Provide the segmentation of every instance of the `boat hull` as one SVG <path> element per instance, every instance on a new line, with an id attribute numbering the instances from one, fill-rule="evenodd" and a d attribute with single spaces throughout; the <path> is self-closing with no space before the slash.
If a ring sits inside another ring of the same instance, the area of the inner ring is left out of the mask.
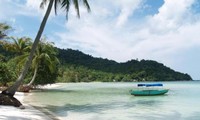
<path id="1" fill-rule="evenodd" d="M 168 89 L 164 89 L 160 90 L 132 90 L 130 91 L 131 95 L 140 96 L 152 96 L 159 95 L 163 95 L 168 92 Z"/>

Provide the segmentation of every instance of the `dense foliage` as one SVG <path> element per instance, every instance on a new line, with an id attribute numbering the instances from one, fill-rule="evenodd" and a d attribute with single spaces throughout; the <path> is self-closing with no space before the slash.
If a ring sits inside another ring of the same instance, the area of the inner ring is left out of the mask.
<path id="1" fill-rule="evenodd" d="M 12 72 L 6 64 L 7 63 L 5 63 L 1 61 L 0 64 L 0 85 L 3 86 L 1 85 L 6 86 L 7 86 L 9 82 L 12 82 L 15 78 L 14 72 Z"/>
<path id="2" fill-rule="evenodd" d="M 192 80 L 192 78 L 187 74 L 180 73 L 173 70 L 168 67 L 167 67 L 162 64 L 155 61 L 149 60 L 143 60 L 139 61 L 137 60 L 133 60 L 123 63 L 118 63 L 114 61 L 106 59 L 99 58 L 95 58 L 89 55 L 87 55 L 79 51 L 70 49 L 64 50 L 66 49 L 61 49 L 57 48 L 59 52 L 58 58 L 60 59 L 62 65 L 64 65 L 64 68 L 62 68 L 62 76 L 62 80 L 59 79 L 59 81 L 72 82 L 80 82 L 85 81 L 83 82 L 98 81 L 167 81 L 188 80 Z"/>
<path id="3" fill-rule="evenodd" d="M 99 58 L 95 58 L 89 55 L 87 55 L 77 50 L 67 49 L 63 49 L 55 48 L 47 42 L 43 42 L 42 44 L 40 43 L 36 50 L 32 64 L 32 66 L 27 75 L 24 83 L 29 83 L 31 79 L 37 73 L 37 75 L 33 84 L 45 84 L 57 82 L 91 82 L 95 81 L 108 82 L 116 82 L 149 81 L 166 81 L 189 80 L 193 80 L 188 74 L 184 74 L 173 70 L 158 62 L 150 60 L 131 60 L 123 63 L 119 63 L 115 61 L 106 59 Z M 0 85 L 6 85 L 11 82 L 13 82 L 18 76 L 23 68 L 24 62 L 29 54 L 32 43 L 30 38 L 25 37 L 19 38 L 9 37 L 6 35 L 7 31 L 12 28 L 4 24 L 0 24 L 1 37 L 0 42 Z M 37 72 L 33 71 L 37 68 Z M 55 61 L 60 61 L 60 66 L 59 63 Z"/>
<path id="4" fill-rule="evenodd" d="M 0 69 L 0 73 L 1 71 L 0 78 L 0 85 L 7 85 L 7 83 L 13 83 L 17 78 L 21 72 L 23 68 L 23 66 L 29 54 L 32 43 L 30 38 L 24 38 L 26 37 L 22 38 L 16 38 L 18 39 L 12 38 L 12 39 L 8 41 L 2 40 L 1 44 L 0 45 L 0 62 L 1 60 Z M 44 41 L 41 41 L 39 44 L 33 57 L 32 67 L 30 68 L 28 73 L 25 78 L 24 84 L 29 84 L 32 80 L 34 85 L 41 84 L 55 83 L 56 79 L 58 75 L 58 67 L 59 61 L 56 57 L 57 53 L 56 49 L 52 46 L 54 45 Z M 37 68 L 37 72 L 35 72 L 36 67 Z M 37 76 L 33 78 L 33 76 Z"/>
<path id="5" fill-rule="evenodd" d="M 37 84 L 42 85 L 55 83 L 58 75 L 58 70 L 56 70 L 53 72 L 52 73 L 46 64 L 42 64 L 39 66 L 38 73 L 34 82 L 33 85 L 39 85 Z"/>
<path id="6" fill-rule="evenodd" d="M 52 73 L 48 68 L 48 66 L 44 64 L 41 64 L 38 71 L 38 74 L 34 83 L 35 84 L 44 84 L 58 82 L 91 82 L 95 81 L 108 82 L 119 82 L 124 81 L 122 82 L 143 81 L 167 81 L 188 80 L 192 80 L 192 78 L 187 74 L 180 73 L 173 70 L 168 67 L 167 67 L 162 64 L 155 61 L 149 60 L 140 60 L 142 61 L 135 60 L 131 60 L 127 62 L 123 63 L 118 63 L 114 61 L 106 59 L 99 58 L 95 58 L 89 55 L 87 55 L 77 50 L 67 49 L 68 50 L 56 48 L 59 54 L 57 56 L 60 61 L 61 65 L 57 66 L 56 71 Z M 1 48 L 0 51 L 2 54 L 8 56 L 5 58 L 11 58 L 8 55 L 13 56 L 12 52 L 5 51 Z M 29 82 L 33 74 L 33 69 L 32 72 L 28 74 L 26 81 L 27 83 Z M 14 66 L 15 63 L 11 62 L 12 60 L 10 59 L 10 66 Z M 20 70 L 16 69 L 15 70 L 15 74 L 19 74 Z M 13 71 L 15 69 L 11 67 L 9 69 Z M 16 65 L 15 68 L 17 68 Z"/>

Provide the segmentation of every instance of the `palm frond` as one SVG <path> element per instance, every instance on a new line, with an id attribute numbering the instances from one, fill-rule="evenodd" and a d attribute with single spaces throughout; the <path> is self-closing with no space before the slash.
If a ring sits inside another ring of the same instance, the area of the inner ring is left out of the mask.
<path id="1" fill-rule="evenodd" d="M 92 12 L 91 11 L 89 4 L 87 0 L 83 0 L 83 4 L 84 4 L 88 11 L 88 12 Z"/>
<path id="2" fill-rule="evenodd" d="M 58 0 L 54 0 L 54 7 L 55 13 L 57 16 L 57 10 L 59 5 L 61 5 L 61 8 L 65 8 L 64 9 L 66 13 L 66 19 L 68 19 L 68 15 L 71 3 L 72 1 L 77 14 L 77 17 L 80 18 L 79 2 L 80 1 L 81 1 L 81 0 Z M 89 4 L 87 0 L 82 0 L 83 5 L 86 7 L 88 12 L 92 11 L 91 10 Z M 40 5 L 41 8 L 44 8 L 44 6 L 47 5 L 45 4 L 51 0 L 42 0 L 41 4 Z"/>
<path id="3" fill-rule="evenodd" d="M 40 62 L 40 58 L 39 60 L 38 56 L 35 56 L 32 61 L 32 68 L 35 69 L 38 65 L 39 67 Z"/>
<path id="4" fill-rule="evenodd" d="M 40 8 L 42 8 L 43 10 L 44 6 L 48 3 L 46 2 L 50 0 L 42 0 L 41 5 L 40 3 Z"/>
<path id="5" fill-rule="evenodd" d="M 61 0 L 54 0 L 54 5 L 55 15 L 57 15 L 57 11 L 59 3 L 61 3 Z"/>
<path id="6" fill-rule="evenodd" d="M 0 23 L 0 40 L 3 39 L 5 39 L 7 36 L 7 32 L 10 30 L 12 30 L 12 27 L 5 23 Z"/>
<path id="7" fill-rule="evenodd" d="M 80 18 L 79 3 L 78 0 L 73 0 L 74 6 L 76 10 L 78 18 Z"/>
<path id="8" fill-rule="evenodd" d="M 60 64 L 60 62 L 58 58 L 56 57 L 54 57 L 54 63 L 56 64 Z"/>
<path id="9" fill-rule="evenodd" d="M 29 53 L 18 56 L 13 59 L 16 63 L 16 64 L 21 65 L 23 65 L 27 59 L 27 58 L 29 54 L 27 54 Z"/>
<path id="10" fill-rule="evenodd" d="M 70 0 L 63 0 L 61 4 L 61 7 L 65 9 L 66 11 L 66 19 L 68 19 L 68 13 L 70 8 L 70 4 L 71 4 Z"/>

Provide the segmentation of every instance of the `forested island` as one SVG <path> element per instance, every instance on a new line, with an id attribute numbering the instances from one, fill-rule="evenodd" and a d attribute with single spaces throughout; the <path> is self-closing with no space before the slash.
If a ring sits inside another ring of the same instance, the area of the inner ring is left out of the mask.
<path id="1" fill-rule="evenodd" d="M 164 65 L 155 61 L 149 60 L 131 60 L 123 63 L 119 63 L 115 61 L 106 59 L 92 57 L 91 55 L 87 55 L 82 52 L 77 50 L 67 49 L 60 49 L 54 47 L 55 51 L 57 51 L 56 57 L 59 59 L 60 63 L 56 65 L 56 69 L 54 72 L 50 72 L 47 65 L 40 63 L 36 78 L 34 84 L 42 84 L 58 82 L 92 82 L 96 81 L 103 82 L 122 82 L 143 81 L 175 81 L 188 80 L 192 80 L 190 75 L 175 71 Z M 20 53 L 16 54 L 13 52 L 9 52 L 4 49 L 0 45 L 1 62 L 0 66 L 1 72 L 1 78 L 6 75 L 8 77 L 8 82 L 14 81 L 20 71 L 20 66 L 17 65 L 14 58 Z M 31 78 L 34 72 L 30 70 L 30 72 L 26 78 L 27 83 Z M 5 61 L 6 65 L 2 63 Z M 1 80 L 4 84 L 6 83 Z"/>
<path id="2" fill-rule="evenodd" d="M 59 77 L 58 81 L 59 80 L 67 82 L 89 82 L 93 81 L 112 82 L 122 82 L 143 81 L 171 81 L 188 80 L 192 80 L 191 76 L 190 75 L 175 71 L 167 67 L 162 64 L 155 61 L 149 60 L 131 60 L 123 63 L 119 63 L 112 60 L 105 59 L 99 58 L 95 58 L 89 55 L 87 55 L 81 52 L 81 51 L 69 49 L 61 49 L 57 48 L 59 52 L 58 57 L 62 66 L 60 70 L 61 70 L 63 74 Z"/>
<path id="3" fill-rule="evenodd" d="M 96 58 L 90 55 L 85 54 L 82 52 L 77 50 L 56 48 L 53 43 L 49 42 L 46 38 L 42 38 L 39 43 L 34 54 L 32 62 L 30 67 L 28 73 L 25 78 L 24 84 L 30 85 L 45 84 L 53 83 L 58 82 L 122 82 L 145 81 L 172 81 L 193 80 L 188 74 L 175 71 L 161 63 L 151 60 L 140 60 L 134 59 L 123 63 L 119 63 L 115 61 L 101 58 Z M 11 36 L 8 36 L 6 30 L 8 30 L 12 27 L 1 23 L 0 42 L 0 85 L 7 86 L 11 84 L 16 81 L 21 72 L 30 52 L 31 47 L 33 43 L 31 38 L 27 37 L 23 37 L 19 38 Z"/>

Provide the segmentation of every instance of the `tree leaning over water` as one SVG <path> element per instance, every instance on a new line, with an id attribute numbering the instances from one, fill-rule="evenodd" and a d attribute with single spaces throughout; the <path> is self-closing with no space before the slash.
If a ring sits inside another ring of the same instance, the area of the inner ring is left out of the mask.
<path id="1" fill-rule="evenodd" d="M 68 14 L 71 4 L 74 4 L 74 6 L 76 10 L 78 17 L 79 18 L 80 18 L 79 5 L 79 0 L 43 0 L 40 7 L 42 7 L 48 3 L 48 6 L 46 12 L 40 25 L 40 27 L 36 36 L 33 44 L 31 50 L 30 54 L 27 61 L 26 62 L 22 71 L 15 83 L 10 87 L 3 91 L 2 90 L 2 94 L 11 96 L 12 97 L 13 97 L 15 93 L 21 84 L 24 80 L 25 75 L 27 74 L 28 70 L 31 65 L 32 60 L 37 46 L 39 42 L 41 37 L 46 24 L 48 18 L 52 9 L 52 8 L 54 4 L 55 14 L 57 14 L 57 11 L 58 5 L 61 5 L 61 8 L 64 8 L 66 13 L 66 17 L 68 17 Z M 86 8 L 87 8 L 88 12 L 90 11 L 90 7 L 87 1 L 88 0 L 82 0 L 83 3 Z"/>
<path id="2" fill-rule="evenodd" d="M 40 41 L 36 50 L 35 54 L 33 58 L 32 65 L 33 70 L 34 68 L 34 74 L 31 80 L 26 86 L 30 88 L 34 81 L 35 81 L 39 67 L 42 65 L 46 65 L 49 70 L 51 73 L 55 72 L 56 68 L 56 67 L 59 63 L 59 61 L 57 57 L 56 58 L 57 53 L 56 49 L 53 47 L 53 43 L 48 43 L 50 42 L 45 41 L 45 38 L 44 41 Z"/>

